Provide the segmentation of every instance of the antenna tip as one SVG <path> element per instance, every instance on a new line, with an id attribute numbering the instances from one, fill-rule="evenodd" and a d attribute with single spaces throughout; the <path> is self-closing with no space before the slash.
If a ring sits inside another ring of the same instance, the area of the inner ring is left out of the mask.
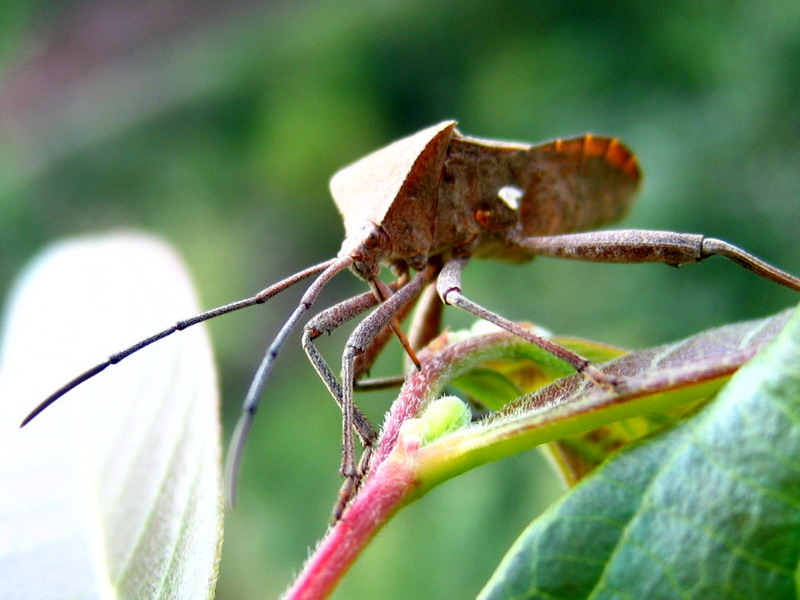
<path id="1" fill-rule="evenodd" d="M 37 408 L 26 416 L 21 422 L 19 426 L 20 429 L 23 428 L 35 418 L 41 411 L 41 410 Z"/>
<path id="2" fill-rule="evenodd" d="M 253 413 L 245 408 L 238 421 L 228 448 L 225 464 L 225 470 L 224 483 L 226 503 L 231 508 L 235 508 L 237 497 L 237 491 L 239 474 L 245 442 L 248 436 L 252 423 L 253 417 Z"/>

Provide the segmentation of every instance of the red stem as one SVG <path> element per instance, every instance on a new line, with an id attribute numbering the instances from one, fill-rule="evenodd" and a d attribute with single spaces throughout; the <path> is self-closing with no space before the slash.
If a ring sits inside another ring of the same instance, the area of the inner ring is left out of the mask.
<path id="1" fill-rule="evenodd" d="M 400 507 L 405 504 L 418 484 L 416 454 L 419 448 L 419 440 L 414 436 L 399 437 L 400 427 L 409 419 L 418 416 L 424 402 L 437 392 L 444 373 L 459 364 L 459 360 L 483 347 L 497 345 L 499 341 L 512 338 L 510 334 L 503 332 L 491 335 L 478 336 L 453 345 L 424 350 L 420 355 L 422 366 L 408 377 L 384 424 L 379 446 L 373 459 L 370 472 L 356 496 L 348 506 L 341 519 L 330 528 L 304 566 L 302 571 L 284 596 L 284 600 L 319 600 L 328 596 L 372 538 Z"/>
<path id="2" fill-rule="evenodd" d="M 414 476 L 413 461 L 397 460 L 392 459 L 384 462 L 372 473 L 339 521 L 332 526 L 305 565 L 301 573 L 284 596 L 284 600 L 318 600 L 328 596 L 361 552 L 377 532 L 401 506 L 403 500 L 414 487 Z M 415 452 L 419 445 L 412 442 L 405 448 L 406 452 Z"/>

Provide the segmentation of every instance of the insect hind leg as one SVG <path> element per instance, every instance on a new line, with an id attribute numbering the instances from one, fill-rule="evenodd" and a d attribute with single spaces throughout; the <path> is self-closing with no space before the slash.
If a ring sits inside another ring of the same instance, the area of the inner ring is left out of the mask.
<path id="1" fill-rule="evenodd" d="M 518 245 L 535 256 L 545 256 L 597 262 L 632 263 L 657 262 L 676 266 L 691 263 L 696 263 L 716 255 L 722 256 L 766 279 L 793 290 L 800 291 L 800 279 L 764 261 L 758 257 L 728 242 L 698 234 L 683 233 L 667 231 L 630 229 L 624 230 L 598 231 L 550 236 L 530 237 L 517 241 Z"/>

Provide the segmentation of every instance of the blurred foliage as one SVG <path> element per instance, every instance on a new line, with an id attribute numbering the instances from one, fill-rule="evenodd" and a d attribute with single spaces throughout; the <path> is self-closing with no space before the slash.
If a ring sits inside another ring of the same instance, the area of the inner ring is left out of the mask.
<path id="1" fill-rule="evenodd" d="M 0 282 L 3 291 L 23 262 L 50 240 L 111 228 L 139 228 L 160 234 L 176 244 L 194 270 L 204 305 L 212 306 L 249 294 L 286 274 L 336 253 L 343 230 L 327 191 L 327 179 L 339 167 L 384 144 L 444 118 L 458 118 L 465 134 L 532 141 L 591 131 L 619 136 L 638 152 L 646 178 L 643 193 L 626 225 L 701 232 L 732 241 L 795 273 L 800 272 L 797 234 L 800 227 L 800 4 L 793 0 L 648 3 L 634 2 L 437 2 L 216 2 L 183 0 L 36 2 L 5 3 L 0 12 Z M 538 322 L 558 332 L 631 347 L 662 343 L 720 323 L 767 314 L 796 301 L 795 296 L 720 259 L 695 267 L 595 265 L 545 260 L 522 266 L 473 263 L 466 274 L 467 293 L 508 317 Z M 246 459 L 240 508 L 229 514 L 218 598 L 277 596 L 323 529 L 338 486 L 338 412 L 293 342 L 278 365 Z M 476 592 L 518 532 L 560 489 L 533 452 L 464 476 L 404 512 L 380 537 L 344 583 L 337 597 L 468 597 Z M 226 418 L 232 418 L 262 351 L 297 296 L 290 293 L 248 313 L 226 318 L 212 327 L 223 379 Z M 329 302 L 364 288 L 344 275 L 319 302 Z M 377 419 L 391 393 L 360 400 Z M 339 332 L 321 345 L 335 361 L 345 335 Z M 396 373 L 401 358 L 395 350 L 375 371 Z M 447 320 L 460 326 L 469 320 L 449 311 Z"/>

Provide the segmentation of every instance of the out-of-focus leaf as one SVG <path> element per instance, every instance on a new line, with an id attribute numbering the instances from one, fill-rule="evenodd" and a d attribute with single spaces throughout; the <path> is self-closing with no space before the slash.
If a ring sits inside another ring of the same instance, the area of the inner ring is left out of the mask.
<path id="1" fill-rule="evenodd" d="M 197 312 L 197 303 L 184 268 L 174 254 L 160 243 L 143 236 L 124 234 L 64 243 L 47 251 L 26 271 L 13 294 L 5 319 L 0 378 L 0 596 L 4 598 L 213 598 L 221 541 L 222 522 L 216 378 L 207 337 L 201 326 L 170 337 L 112 367 L 58 401 L 22 430 L 18 425 L 27 412 L 57 387 L 110 354 L 179 319 Z"/>
<path id="2" fill-rule="evenodd" d="M 531 526 L 515 544 L 481 595 L 482 600 L 519 599 L 649 598 L 781 599 L 797 597 L 797 566 L 800 553 L 800 313 L 768 348 L 738 372 L 711 405 L 667 431 L 630 447 L 594 473 Z"/>

